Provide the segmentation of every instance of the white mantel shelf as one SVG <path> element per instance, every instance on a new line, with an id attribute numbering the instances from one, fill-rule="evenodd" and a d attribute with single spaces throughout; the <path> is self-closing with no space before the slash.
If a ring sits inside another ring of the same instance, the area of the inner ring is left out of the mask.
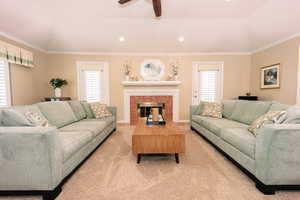
<path id="1" fill-rule="evenodd" d="M 127 86 L 176 86 L 181 84 L 181 81 L 124 81 L 123 80 L 122 85 Z"/>

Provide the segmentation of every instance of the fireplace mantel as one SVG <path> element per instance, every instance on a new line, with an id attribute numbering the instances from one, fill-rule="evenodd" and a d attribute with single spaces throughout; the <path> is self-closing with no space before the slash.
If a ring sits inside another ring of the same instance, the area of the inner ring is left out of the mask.
<path id="1" fill-rule="evenodd" d="M 124 81 L 123 80 L 122 85 L 127 86 L 177 86 L 181 84 L 181 81 Z"/>

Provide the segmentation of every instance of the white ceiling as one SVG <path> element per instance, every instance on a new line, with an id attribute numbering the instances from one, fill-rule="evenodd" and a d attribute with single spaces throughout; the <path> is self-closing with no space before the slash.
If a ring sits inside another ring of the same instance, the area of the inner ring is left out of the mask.
<path id="1" fill-rule="evenodd" d="M 224 0 L 161 0 L 163 16 L 159 19 L 155 19 L 152 7 L 151 0 L 135 0 L 125 6 L 120 6 L 115 0 L 7 0 L 1 0 L 0 13 L 0 30 L 3 34 L 12 36 L 47 51 L 70 52 L 175 52 L 185 52 L 189 53 L 204 52 L 251 52 L 277 41 L 291 36 L 300 32 L 300 0 L 232 0 L 228 2 Z M 178 43 L 178 36 L 185 36 L 185 43 Z M 124 36 L 127 40 L 122 43 L 118 41 L 119 36 Z"/>

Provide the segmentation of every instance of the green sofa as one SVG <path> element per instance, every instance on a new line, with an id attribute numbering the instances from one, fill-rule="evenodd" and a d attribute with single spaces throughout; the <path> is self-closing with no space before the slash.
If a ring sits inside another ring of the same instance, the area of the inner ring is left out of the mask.
<path id="1" fill-rule="evenodd" d="M 202 105 L 194 106 L 190 106 L 190 111 L 191 129 L 197 132 L 211 143 L 251 177 L 255 182 L 258 189 L 265 194 L 275 194 L 276 190 L 288 189 L 292 190 L 296 189 L 299 190 L 300 180 L 300 124 L 281 124 L 267 125 L 261 128 L 257 137 L 250 133 L 247 129 L 252 122 L 259 117 L 269 111 L 287 110 L 290 106 L 274 102 L 251 101 L 227 100 L 223 102 L 223 118 L 221 119 L 200 116 Z"/>
<path id="2" fill-rule="evenodd" d="M 117 111 L 115 107 L 108 107 L 113 116 L 102 119 L 94 119 L 90 108 L 86 102 L 74 101 L 68 102 L 44 102 L 26 106 L 19 106 L 8 108 L 4 108 L 0 110 L 1 123 L 0 132 L 0 195 L 21 195 L 25 194 L 34 195 L 43 195 L 43 199 L 53 199 L 60 193 L 62 184 L 80 165 L 112 132 L 116 130 L 116 113 Z M 12 126 L 3 126 L 3 121 L 8 120 L 13 124 L 13 119 L 5 119 L 4 110 L 11 109 L 16 110 L 24 115 L 28 111 L 40 112 L 49 122 L 51 126 L 46 128 L 44 127 L 20 126 L 16 127 Z"/>

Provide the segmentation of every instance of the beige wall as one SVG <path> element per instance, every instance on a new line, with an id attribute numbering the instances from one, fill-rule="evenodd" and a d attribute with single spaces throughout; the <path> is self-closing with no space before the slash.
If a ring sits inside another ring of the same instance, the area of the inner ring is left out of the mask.
<path id="1" fill-rule="evenodd" d="M 171 59 L 175 59 L 179 57 L 155 56 L 98 56 L 54 54 L 47 54 L 28 47 L 19 43 L 0 36 L 0 40 L 22 47 L 33 52 L 34 56 L 35 68 L 28 68 L 18 65 L 10 65 L 11 75 L 12 105 L 19 105 L 32 104 L 40 101 L 46 96 L 53 96 L 53 91 L 48 83 L 51 78 L 55 77 L 59 77 L 69 80 L 69 85 L 62 89 L 64 96 L 70 96 L 74 99 L 77 99 L 77 86 L 76 61 L 104 61 L 109 63 L 110 75 L 110 93 L 111 105 L 118 106 L 118 120 L 123 120 L 123 92 L 124 86 L 120 84 L 124 79 L 122 64 L 125 60 L 132 60 L 133 64 L 133 71 L 137 76 L 139 73 L 139 67 L 142 61 L 146 59 L 159 59 L 167 65 L 166 74 L 170 73 L 172 69 L 168 65 Z M 251 64 L 251 56 L 247 55 L 227 55 L 225 56 L 185 56 L 181 57 L 183 65 L 179 70 L 180 79 L 183 83 L 177 87 L 155 87 L 161 89 L 176 88 L 180 88 L 180 120 L 187 120 L 192 97 L 192 62 L 199 61 L 224 61 L 224 99 L 232 99 L 249 91 L 250 84 L 249 76 Z M 138 87 L 129 87 L 133 89 Z"/>
<path id="2" fill-rule="evenodd" d="M 47 67 L 47 54 L 28 47 L 26 46 L 1 36 L 0 35 L 0 40 L 20 47 L 32 51 L 34 54 L 34 60 L 35 66 L 34 68 L 30 68 L 19 65 L 13 64 L 10 65 L 10 69 L 11 77 L 10 75 L 11 85 L 12 105 L 19 105 L 32 104 L 40 101 L 48 93 L 45 90 L 47 86 L 47 82 L 44 78 L 46 73 Z"/>
<path id="3" fill-rule="evenodd" d="M 77 88 L 76 61 L 105 61 L 109 63 L 110 75 L 110 95 L 111 105 L 114 105 L 118 107 L 118 120 L 123 120 L 123 92 L 124 86 L 120 84 L 124 79 L 122 64 L 125 60 L 132 60 L 135 74 L 139 75 L 139 67 L 143 60 L 148 59 L 159 59 L 167 65 L 166 74 L 171 72 L 170 66 L 168 66 L 170 59 L 176 59 L 176 57 L 158 56 L 153 56 L 149 57 L 143 56 L 98 56 L 76 55 L 48 54 L 48 71 L 47 80 L 54 77 L 60 77 L 69 80 L 69 85 L 64 88 L 63 91 L 64 96 L 70 96 L 74 99 L 77 99 Z M 249 91 L 250 83 L 249 78 L 251 62 L 251 55 L 241 55 L 231 56 L 227 56 L 183 56 L 182 59 L 183 65 L 179 70 L 179 74 L 182 84 L 177 87 L 157 87 L 160 88 L 180 88 L 180 120 L 188 120 L 189 107 L 192 99 L 192 62 L 199 61 L 225 61 L 224 70 L 224 99 L 232 99 Z M 48 86 L 48 95 L 53 95 L 52 89 Z M 129 87 L 133 89 L 137 87 Z"/>
<path id="4" fill-rule="evenodd" d="M 183 65 L 179 70 L 180 79 L 183 83 L 177 87 L 156 87 L 159 88 L 180 88 L 180 119 L 184 120 L 188 119 L 188 110 L 191 103 L 192 91 L 192 63 L 198 61 L 224 61 L 224 99 L 233 99 L 250 91 L 253 95 L 257 95 L 261 100 L 274 100 L 288 104 L 296 104 L 296 98 L 297 76 L 298 54 L 298 48 L 300 44 L 300 36 L 291 40 L 252 55 L 187 56 L 181 57 Z M 77 99 L 77 88 L 76 61 L 104 61 L 109 63 L 110 75 L 110 93 L 111 105 L 118 106 L 118 120 L 123 120 L 123 92 L 124 86 L 120 85 L 124 78 L 123 74 L 122 63 L 126 60 L 132 60 L 135 74 L 139 75 L 139 67 L 142 61 L 146 59 L 159 59 L 165 63 L 167 67 L 166 71 L 167 75 L 171 70 L 168 64 L 171 59 L 175 59 L 178 57 L 156 56 L 110 56 L 88 55 L 47 54 L 42 52 L 25 46 L 19 43 L 0 36 L 0 40 L 13 44 L 32 51 L 34 54 L 35 68 L 28 68 L 18 65 L 11 65 L 12 103 L 16 105 L 32 104 L 40 101 L 46 96 L 53 96 L 53 91 L 48 83 L 50 78 L 57 77 L 65 78 L 69 81 L 69 85 L 63 89 L 64 96 L 70 96 L 74 99 Z M 281 89 L 260 89 L 260 68 L 266 66 L 271 65 L 277 63 L 281 63 Z M 133 89 L 138 87 L 129 87 Z"/>
<path id="5" fill-rule="evenodd" d="M 296 104 L 297 73 L 298 59 L 298 48 L 300 44 L 300 37 L 298 37 L 293 39 L 258 53 L 252 55 L 251 79 L 250 90 L 253 95 L 257 95 L 260 99 L 265 100 L 273 100 L 288 104 Z M 261 67 L 268 66 L 277 63 L 281 63 L 281 87 L 278 89 L 260 89 L 260 71 Z"/>

